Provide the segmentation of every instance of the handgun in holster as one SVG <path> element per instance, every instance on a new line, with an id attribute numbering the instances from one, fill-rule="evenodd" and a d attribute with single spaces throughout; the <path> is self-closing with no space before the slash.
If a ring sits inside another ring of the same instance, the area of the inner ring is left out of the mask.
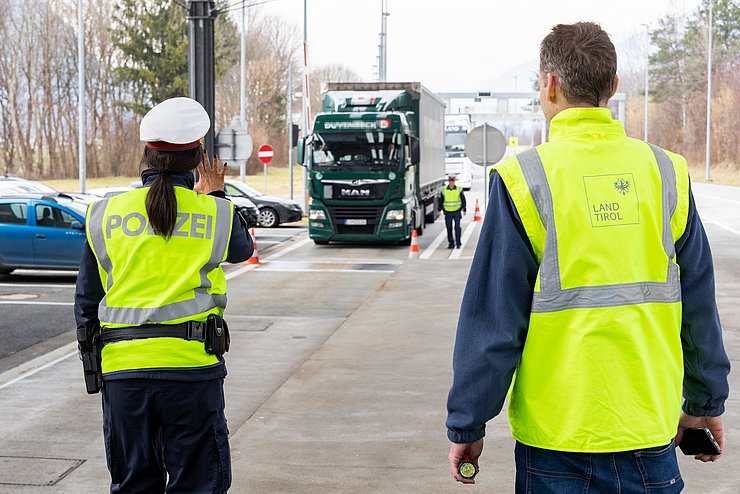
<path id="1" fill-rule="evenodd" d="M 102 386 L 101 351 L 100 338 L 100 328 L 99 324 L 95 324 L 90 330 L 84 325 L 77 326 L 76 330 L 77 336 L 79 357 L 83 364 L 83 370 L 86 388 L 88 394 L 93 394 L 97 393 L 101 390 Z"/>

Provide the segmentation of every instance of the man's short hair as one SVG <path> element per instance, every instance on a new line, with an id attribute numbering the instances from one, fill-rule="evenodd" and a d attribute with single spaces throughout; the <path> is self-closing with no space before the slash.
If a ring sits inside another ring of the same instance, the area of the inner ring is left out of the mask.
<path id="1" fill-rule="evenodd" d="M 559 24 L 543 39 L 540 49 L 540 70 L 542 74 L 553 73 L 559 77 L 561 91 L 569 104 L 588 103 L 598 107 L 601 101 L 608 100 L 612 95 L 617 66 L 616 51 L 608 35 L 598 24 L 591 22 L 579 22 L 571 25 Z"/>

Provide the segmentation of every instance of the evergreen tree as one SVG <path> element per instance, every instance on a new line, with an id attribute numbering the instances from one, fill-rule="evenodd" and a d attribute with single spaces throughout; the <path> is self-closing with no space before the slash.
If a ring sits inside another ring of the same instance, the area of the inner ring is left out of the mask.
<path id="1" fill-rule="evenodd" d="M 115 20 L 114 41 L 121 54 L 120 65 L 115 69 L 118 79 L 125 89 L 128 96 L 127 100 L 119 103 L 141 116 L 155 105 L 169 98 L 188 95 L 188 43 L 186 13 L 183 3 L 171 0 L 163 1 L 141 0 L 121 0 Z M 216 78 L 225 73 L 225 67 L 233 61 L 237 29 L 225 13 L 216 18 L 214 29 L 215 35 Z M 226 3 L 221 0 L 218 5 Z"/>

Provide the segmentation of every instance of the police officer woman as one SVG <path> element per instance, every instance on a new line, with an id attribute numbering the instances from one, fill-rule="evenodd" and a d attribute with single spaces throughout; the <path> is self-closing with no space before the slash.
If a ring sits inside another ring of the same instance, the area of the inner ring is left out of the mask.
<path id="1" fill-rule="evenodd" d="M 254 247 L 243 222 L 223 194 L 225 166 L 215 156 L 212 164 L 199 143 L 210 127 L 210 119 L 201 105 L 189 98 L 171 98 L 154 107 L 141 121 L 140 137 L 146 144 L 142 158 L 144 187 L 93 203 L 88 210 L 86 244 L 80 266 L 75 298 L 76 323 L 91 332 L 100 325 L 103 421 L 106 455 L 111 477 L 111 493 L 145 492 L 152 493 L 174 492 L 225 493 L 231 485 L 230 456 L 224 406 L 223 379 L 227 375 L 222 352 L 228 349 L 222 316 L 226 303 L 226 281 L 220 262 L 242 262 L 250 257 Z M 200 180 L 196 182 L 192 171 L 197 168 Z"/>

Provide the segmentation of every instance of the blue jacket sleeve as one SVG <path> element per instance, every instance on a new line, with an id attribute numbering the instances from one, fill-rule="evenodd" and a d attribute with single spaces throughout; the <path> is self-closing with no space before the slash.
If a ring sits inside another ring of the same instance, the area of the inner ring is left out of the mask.
<path id="1" fill-rule="evenodd" d="M 523 349 L 528 327 L 532 297 L 538 269 L 538 264 L 525 231 L 503 182 L 497 173 L 493 172 L 490 179 L 490 199 L 462 301 L 453 356 L 453 382 L 447 401 L 448 416 L 446 422 L 449 440 L 458 443 L 470 443 L 485 436 L 485 423 L 500 412 Z"/>
<path id="2" fill-rule="evenodd" d="M 227 254 L 226 261 L 230 263 L 237 263 L 245 261 L 252 256 L 254 249 L 253 241 L 251 235 L 249 235 L 246 223 L 240 214 L 235 209 L 232 226 L 232 230 Z"/>
<path id="3" fill-rule="evenodd" d="M 75 321 L 77 326 L 83 325 L 90 330 L 99 322 L 98 317 L 98 306 L 105 294 L 99 274 L 97 261 L 89 245 L 86 241 L 83 247 L 83 251 L 76 283 L 74 310 Z"/>
<path id="4" fill-rule="evenodd" d="M 681 336 L 684 360 L 684 375 L 683 392 L 685 400 L 683 410 L 688 414 L 696 416 L 718 416 L 724 412 L 724 403 L 728 396 L 729 390 L 727 376 L 730 370 L 730 365 L 723 343 L 721 326 L 716 304 L 713 264 L 712 257 L 707 237 L 696 209 L 693 196 L 690 191 L 688 219 L 685 233 L 676 244 L 676 260 L 680 267 L 680 276 L 682 300 L 682 319 Z"/>
<path id="5" fill-rule="evenodd" d="M 235 208 L 229 245 L 226 260 L 226 262 L 233 263 L 237 263 L 242 262 L 248 259 L 252 256 L 254 248 L 252 239 L 248 232 L 245 220 L 241 216 Z M 208 194 L 223 199 L 229 200 L 225 195 L 224 191 L 218 190 Z"/>

